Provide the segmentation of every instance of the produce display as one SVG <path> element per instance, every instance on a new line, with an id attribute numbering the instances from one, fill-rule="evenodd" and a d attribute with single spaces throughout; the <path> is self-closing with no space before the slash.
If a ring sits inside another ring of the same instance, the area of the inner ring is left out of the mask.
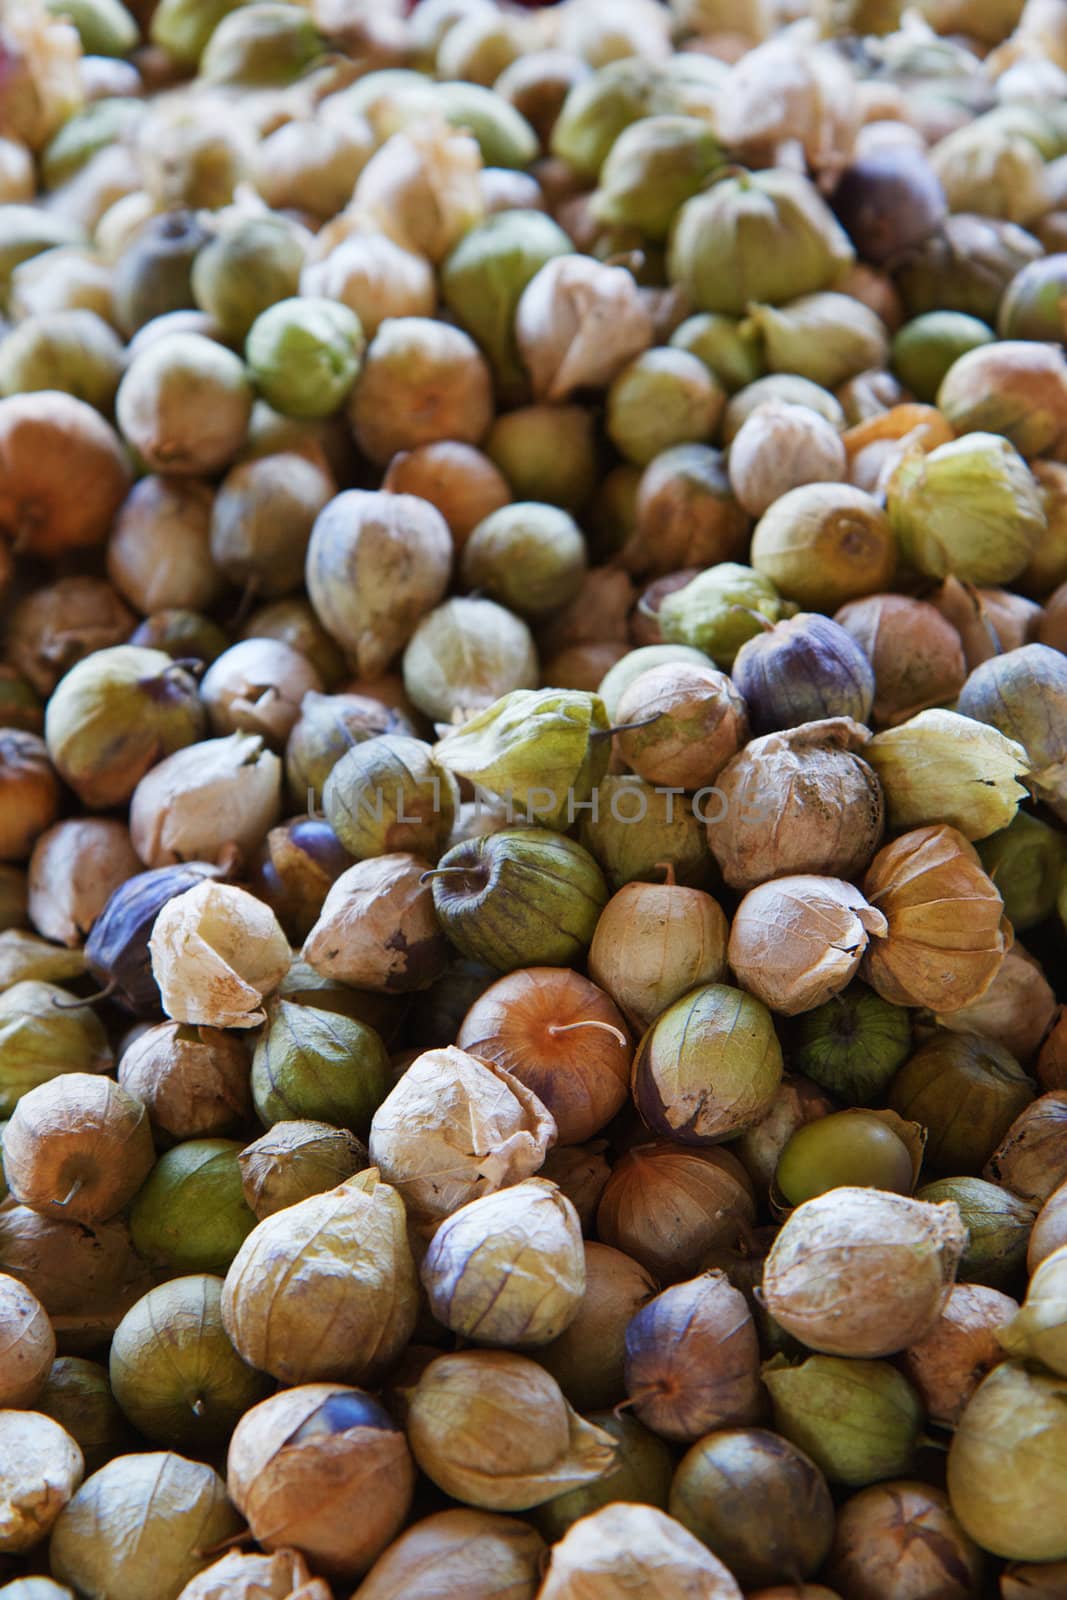
<path id="1" fill-rule="evenodd" d="M 1067 0 L 0 0 L 0 1600 L 1067 1600 Z"/>

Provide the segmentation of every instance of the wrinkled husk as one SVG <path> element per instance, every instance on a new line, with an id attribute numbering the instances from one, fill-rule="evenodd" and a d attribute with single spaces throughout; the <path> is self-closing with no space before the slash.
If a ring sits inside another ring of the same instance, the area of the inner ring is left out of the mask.
<path id="1" fill-rule="evenodd" d="M 553 1549 L 538 1600 L 578 1600 L 594 1595 L 600 1600 L 624 1600 L 632 1594 L 652 1594 L 670 1600 L 740 1600 L 741 1590 L 725 1566 L 697 1539 L 672 1518 L 656 1507 L 614 1502 L 576 1523 Z"/>
<path id="2" fill-rule="evenodd" d="M 545 265 L 534 277 L 519 300 L 515 318 L 515 336 L 537 400 L 563 401 L 577 389 L 606 387 L 625 365 L 653 342 L 652 318 L 630 274 L 621 267 L 612 267 L 579 255 L 557 257 Z"/>
<path id="3" fill-rule="evenodd" d="M 312 1578 L 303 1556 L 295 1550 L 283 1549 L 267 1555 L 230 1551 L 193 1579 L 181 1592 L 178 1600 L 291 1600 L 330 1600 L 330 1590 L 324 1580 Z"/>
<path id="4" fill-rule="evenodd" d="M 359 1382 L 380 1374 L 406 1345 L 414 1328 L 417 1308 L 417 1281 L 406 1232 L 406 1218 L 400 1196 L 371 1168 L 323 1195 L 313 1197 L 259 1222 L 239 1250 L 225 1279 L 222 1316 L 231 1339 L 246 1362 L 288 1384 L 327 1379 Z"/>
<path id="5" fill-rule="evenodd" d="M 1031 764 L 1023 747 L 988 726 L 944 709 L 924 710 L 905 723 L 874 735 L 864 754 L 878 774 L 885 795 L 890 826 L 902 830 L 940 822 L 948 823 L 973 842 L 1009 825 L 1027 792 L 1020 780 L 1028 775 Z"/>
<path id="6" fill-rule="evenodd" d="M 634 1314 L 626 1332 L 625 1386 L 637 1418 L 661 1437 L 688 1443 L 713 1430 L 756 1421 L 760 1410 L 759 1347 L 756 1329 L 744 1295 L 731 1285 L 723 1272 L 713 1271 L 663 1291 Z"/>
<path id="7" fill-rule="evenodd" d="M 944 1308 L 967 1237 L 957 1208 L 951 1204 L 935 1206 L 878 1190 L 842 1187 L 804 1203 L 786 1220 L 769 1254 L 763 1276 L 763 1296 L 768 1311 L 783 1328 L 811 1348 L 832 1355 L 873 1358 L 891 1354 L 912 1345 L 927 1332 Z"/>
<path id="8" fill-rule="evenodd" d="M 261 1001 L 280 984 L 291 963 L 290 945 L 269 907 L 245 891 L 208 880 L 167 902 L 157 917 L 149 943 L 153 974 L 158 984 L 164 1009 L 175 1021 L 208 1026 L 247 1028 L 257 1026 L 266 1018 Z"/>
<path id="9" fill-rule="evenodd" d="M 434 913 L 431 888 L 421 881 L 428 864 L 405 852 L 372 857 L 344 871 L 327 893 L 318 918 L 303 946 L 302 956 L 320 975 L 380 993 L 426 989 L 444 973 L 450 952 Z"/>
<path id="10" fill-rule="evenodd" d="M 1067 1248 L 1061 1247 L 1050 1254 L 1039 1264 L 1030 1281 L 1022 1308 L 1008 1324 L 1000 1329 L 998 1337 L 1005 1351 L 1014 1358 L 1037 1362 L 1062 1377 L 1067 1376 Z"/>
<path id="11" fill-rule="evenodd" d="M 663 885 L 635 882 L 622 887 L 602 911 L 589 952 L 589 975 L 608 992 L 635 1027 L 645 1029 L 672 1003 L 694 987 L 722 981 L 726 973 L 727 921 L 718 901 L 701 890 L 671 883 Z"/>
<path id="12" fill-rule="evenodd" d="M 1003 1340 L 998 1337 L 1018 1312 L 1018 1303 L 1009 1296 L 991 1287 L 964 1283 L 954 1285 L 939 1317 L 927 1333 L 904 1353 L 904 1369 L 922 1396 L 931 1420 L 954 1427 L 981 1379 L 1004 1357 Z"/>
<path id="13" fill-rule="evenodd" d="M 450 1592 L 468 1594 L 475 1600 L 533 1600 L 539 1586 L 545 1545 L 539 1533 L 522 1520 L 469 1509 L 455 1508 L 426 1517 L 404 1532 L 379 1559 L 360 1586 L 352 1600 L 437 1600 Z"/>
<path id="14" fill-rule="evenodd" d="M 174 753 L 143 777 L 133 794 L 130 810 L 130 835 L 136 852 L 147 867 L 158 867 L 189 859 L 216 861 L 231 844 L 247 855 L 260 844 L 271 827 L 280 819 L 282 763 L 257 734 L 236 732 L 226 738 L 203 742 Z"/>
<path id="15" fill-rule="evenodd" d="M 82 1481 L 84 1462 L 81 1450 L 65 1429 L 51 1419 L 36 1412 L 8 1410 L 0 1413 L 0 1550 L 9 1555 L 29 1550 L 46 1538 L 59 1514 Z"/>
<path id="16" fill-rule="evenodd" d="M 663 1282 L 676 1282 L 696 1272 L 709 1252 L 718 1247 L 731 1248 L 748 1235 L 757 1218 L 751 1182 L 739 1161 L 727 1150 L 688 1148 L 663 1140 L 631 1149 L 616 1163 L 597 1210 L 597 1233 L 602 1240 L 631 1256 Z"/>
<path id="17" fill-rule="evenodd" d="M 983 1176 L 1005 1186 L 1022 1199 L 1041 1206 L 1067 1176 L 1067 1091 L 1052 1091 L 1037 1098 L 1020 1113 L 987 1163 Z"/>
<path id="18" fill-rule="evenodd" d="M 508 1352 L 485 1351 L 441 1356 L 427 1366 L 409 1400 L 408 1425 L 409 1442 L 418 1464 L 437 1485 L 453 1497 L 487 1510 L 522 1511 L 605 1474 L 616 1464 L 617 1446 L 611 1436 L 579 1417 L 566 1402 L 554 1379 L 534 1362 Z"/>
<path id="19" fill-rule="evenodd" d="M 729 964 L 743 985 L 778 1014 L 792 1015 L 812 1009 L 846 988 L 856 972 L 870 939 L 883 937 L 888 927 L 884 915 L 867 903 L 855 887 L 841 879 L 795 874 L 751 889 L 739 906 L 732 925 L 728 952 Z"/>
<path id="20" fill-rule="evenodd" d="M 882 1600 L 888 1589 L 912 1596 L 937 1594 L 940 1600 L 965 1600 L 979 1592 L 984 1569 L 981 1553 L 960 1527 L 942 1490 L 919 1482 L 896 1481 L 864 1489 L 842 1506 L 826 1576 L 853 1600 Z"/>

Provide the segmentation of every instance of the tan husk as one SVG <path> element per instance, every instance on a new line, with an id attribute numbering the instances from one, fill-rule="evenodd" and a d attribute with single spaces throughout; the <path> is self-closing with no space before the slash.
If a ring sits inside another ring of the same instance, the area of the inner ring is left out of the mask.
<path id="1" fill-rule="evenodd" d="M 398 1187 L 412 1211 L 425 1217 L 446 1217 L 462 1204 L 536 1174 L 557 1134 L 554 1120 L 536 1095 L 504 1070 L 451 1046 L 417 1056 L 375 1113 L 370 1131 L 369 1152 L 385 1178 Z"/>
<path id="2" fill-rule="evenodd" d="M 0 1412 L 0 1551 L 11 1554 L 27 1551 L 46 1538 L 60 1511 L 83 1480 L 84 1464 L 83 1452 L 63 1427 L 49 1417 L 32 1411 L 7 1410 Z"/>
<path id="3" fill-rule="evenodd" d="M 1064 1182 L 1050 1195 L 1038 1213 L 1031 1234 L 1027 1254 L 1027 1269 L 1032 1273 L 1049 1256 L 1067 1243 L 1067 1182 Z"/>
<path id="4" fill-rule="evenodd" d="M 236 732 L 228 737 L 199 743 L 174 753 L 149 771 L 135 789 L 130 806 L 130 835 L 140 860 L 148 867 L 158 867 L 184 860 L 218 861 L 226 846 L 235 845 L 247 856 L 260 844 L 281 815 L 282 763 L 257 734 Z"/>
<path id="5" fill-rule="evenodd" d="M 540 1534 L 525 1521 L 467 1508 L 455 1508 L 435 1513 L 417 1522 L 393 1542 L 361 1584 L 352 1600 L 432 1600 L 466 1593 L 501 1600 L 532 1600 L 539 1586 L 545 1546 Z"/>
<path id="6" fill-rule="evenodd" d="M 741 984 L 778 1013 L 789 1016 L 811 1009 L 843 990 L 855 975 L 870 938 L 883 938 L 888 926 L 882 913 L 868 904 L 853 885 L 837 878 L 796 875 L 777 879 L 750 890 L 737 909 L 731 930 L 728 952 L 729 963 Z"/>
<path id="7" fill-rule="evenodd" d="M 11 1193 L 21 1203 L 69 1222 L 91 1224 L 112 1218 L 131 1200 L 153 1166 L 155 1156 L 147 1113 L 143 1103 L 108 1077 L 68 1071 L 22 1095 L 4 1131 L 4 1170 Z"/>
<path id="8" fill-rule="evenodd" d="M 431 888 L 421 880 L 429 864 L 409 854 L 399 852 L 363 860 L 341 874 L 327 893 L 318 919 L 303 946 L 302 957 L 319 973 L 361 988 L 385 992 L 426 988 L 443 974 L 448 958 L 448 948 L 434 912 Z"/>
<path id="9" fill-rule="evenodd" d="M 579 254 L 553 258 L 536 274 L 522 294 L 515 314 L 515 336 L 538 400 L 563 401 L 577 389 L 607 386 L 629 361 L 650 346 L 654 336 L 651 316 L 631 275 L 621 267 L 608 266 Z"/>
<path id="10" fill-rule="evenodd" d="M 176 1021 L 220 1027 L 254 1028 L 266 1019 L 261 1001 L 278 986 L 290 966 L 292 952 L 271 908 L 241 888 L 207 880 L 168 901 L 157 917 L 149 943 L 152 966 L 166 1013 Z"/>
<path id="11" fill-rule="evenodd" d="M 967 1006 L 934 1018 L 938 1026 L 951 1030 L 979 1034 L 1002 1045 L 1024 1064 L 1031 1060 L 1055 1018 L 1057 1007 L 1055 994 L 1040 964 L 1021 945 L 1015 944 L 1006 954 L 993 982 L 980 998 Z"/>
<path id="12" fill-rule="evenodd" d="M 739 1161 L 729 1150 L 686 1148 L 665 1140 L 631 1148 L 615 1165 L 596 1214 L 599 1239 L 633 1257 L 663 1282 L 677 1282 L 697 1271 L 707 1253 L 717 1246 L 734 1247 L 755 1225 L 756 1211 L 751 1182 Z"/>
<path id="13" fill-rule="evenodd" d="M 554 1379 L 535 1362 L 505 1351 L 479 1351 L 440 1356 L 425 1369 L 410 1398 L 407 1424 L 410 1446 L 419 1465 L 438 1486 L 453 1497 L 488 1510 L 521 1511 L 608 1473 L 616 1463 L 617 1446 L 610 1435 L 579 1417 L 567 1403 Z"/>
<path id="14" fill-rule="evenodd" d="M 331 1592 L 325 1580 L 312 1578 L 303 1556 L 293 1549 L 281 1549 L 268 1555 L 234 1550 L 222 1556 L 203 1572 L 199 1574 L 182 1590 L 178 1600 L 331 1600 Z"/>
<path id="15" fill-rule="evenodd" d="M 832 1190 L 799 1206 L 784 1224 L 771 1249 L 764 1270 L 762 1293 L 768 1311 L 783 1328 L 810 1348 L 831 1355 L 876 1359 L 908 1347 L 926 1334 L 944 1308 L 967 1237 L 957 1207 L 950 1202 L 935 1206 L 879 1190 L 845 1187 Z"/>
<path id="16" fill-rule="evenodd" d="M 1006 1187 L 1023 1199 L 1041 1206 L 1067 1177 L 1067 1091 L 1050 1091 L 1035 1100 L 1020 1113 L 987 1163 L 983 1176 Z"/>
<path id="17" fill-rule="evenodd" d="M 74 948 L 81 944 L 113 890 L 142 869 L 125 824 L 116 820 L 86 817 L 69 819 L 56 824 L 37 840 L 28 869 L 29 911 L 32 924 L 46 938 Z"/>
<path id="18" fill-rule="evenodd" d="M 665 1512 L 653 1506 L 615 1502 L 576 1522 L 553 1549 L 538 1600 L 626 1600 L 632 1595 L 655 1595 L 657 1600 L 741 1600 L 741 1590 L 730 1572 L 702 1543 Z"/>
<path id="19" fill-rule="evenodd" d="M 0 1274 L 0 1408 L 21 1408 L 31 1406 L 37 1397 L 55 1357 L 56 1339 L 50 1320 L 39 1300 L 24 1284 L 5 1274 Z"/>
<path id="20" fill-rule="evenodd" d="M 1014 1358 L 1036 1361 L 1061 1376 L 1067 1375 L 1067 1247 L 1055 1250 L 1042 1261 L 1031 1278 L 1022 1307 L 1011 1321 L 1000 1329 L 998 1336 L 1003 1349 Z"/>
<path id="21" fill-rule="evenodd" d="M 673 871 L 668 868 L 668 881 L 662 885 L 636 881 L 626 885 L 608 902 L 597 924 L 588 958 L 590 976 L 609 993 L 635 1027 L 644 1030 L 670 1004 L 694 987 L 723 981 L 726 973 L 727 919 L 715 898 L 701 890 L 673 883 Z"/>
<path id="22" fill-rule="evenodd" d="M 964 1283 L 953 1286 L 940 1316 L 924 1336 L 905 1352 L 903 1359 L 905 1373 L 920 1392 L 932 1420 L 951 1426 L 956 1424 L 978 1383 L 1005 1354 L 998 1336 L 1019 1310 L 1016 1300 L 996 1289 L 977 1284 Z"/>

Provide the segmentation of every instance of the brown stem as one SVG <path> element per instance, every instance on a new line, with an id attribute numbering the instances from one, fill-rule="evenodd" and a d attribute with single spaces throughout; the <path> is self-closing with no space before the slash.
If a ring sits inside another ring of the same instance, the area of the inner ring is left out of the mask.
<path id="1" fill-rule="evenodd" d="M 607 1032 L 615 1038 L 620 1047 L 625 1048 L 629 1042 L 623 1032 L 615 1026 L 596 1019 L 586 1019 L 567 1024 L 551 1024 L 548 1028 L 548 1033 L 553 1036 L 568 1033 L 577 1029 L 586 1028 L 592 1028 Z"/>
<path id="2" fill-rule="evenodd" d="M 452 867 L 446 868 L 440 867 L 433 869 L 429 869 L 420 876 L 419 881 L 420 885 L 439 876 L 456 875 L 468 875 L 469 868 Z"/>
<path id="3" fill-rule="evenodd" d="M 676 876 L 674 864 L 670 862 L 659 862 L 655 864 L 655 870 L 660 870 L 664 872 L 664 886 L 672 887 L 676 886 Z"/>
<path id="4" fill-rule="evenodd" d="M 590 739 L 606 739 L 618 734 L 630 731 L 636 731 L 649 726 L 656 722 L 664 713 L 659 711 L 644 719 L 625 724 L 615 725 L 605 729 L 591 729 L 590 734 Z"/>
<path id="5" fill-rule="evenodd" d="M 69 1191 L 64 1198 L 55 1202 L 57 1206 L 65 1208 L 74 1200 L 84 1187 L 84 1182 L 80 1178 L 75 1180 Z"/>
<path id="6" fill-rule="evenodd" d="M 735 603 L 730 606 L 730 610 L 736 612 L 742 612 L 756 621 L 764 632 L 772 632 L 775 625 L 761 613 L 749 607 Z"/>
<path id="7" fill-rule="evenodd" d="M 112 979 L 105 987 L 94 994 L 84 997 L 71 997 L 67 999 L 52 998 L 51 1003 L 57 1010 L 73 1010 L 85 1006 L 92 1006 L 108 999 L 114 994 L 118 986 L 117 979 Z"/>

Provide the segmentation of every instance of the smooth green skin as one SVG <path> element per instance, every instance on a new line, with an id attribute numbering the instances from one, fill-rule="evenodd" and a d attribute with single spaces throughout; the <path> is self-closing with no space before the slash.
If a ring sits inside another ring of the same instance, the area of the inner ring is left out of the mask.
<path id="1" fill-rule="evenodd" d="M 762 350 L 762 338 L 757 327 L 748 321 L 718 313 L 701 313 L 686 320 L 670 335 L 669 346 L 696 355 L 730 395 L 765 376 L 766 368 Z"/>
<path id="2" fill-rule="evenodd" d="M 957 1275 L 960 1281 L 1013 1290 L 1025 1266 L 1028 1244 L 1037 1209 L 1000 1186 L 979 1178 L 961 1176 L 935 1181 L 917 1191 L 916 1199 L 933 1204 L 951 1201 L 958 1206 L 962 1220 L 968 1232 L 968 1241 L 958 1265 Z"/>
<path id="3" fill-rule="evenodd" d="M 237 1158 L 244 1146 L 237 1140 L 190 1140 L 163 1154 L 132 1203 L 129 1221 L 134 1248 L 147 1259 L 164 1263 L 176 1272 L 224 1274 L 257 1220 L 245 1201 Z"/>
<path id="4" fill-rule="evenodd" d="M 905 323 L 894 336 L 891 343 L 891 366 L 896 375 L 917 400 L 932 404 L 945 374 L 958 358 L 969 351 L 994 341 L 996 336 L 988 324 L 975 317 L 957 311 L 935 311 L 922 314 Z"/>
<path id="5" fill-rule="evenodd" d="M 879 1099 L 913 1048 L 909 1011 L 885 1000 L 858 982 L 849 989 L 795 1020 L 791 1052 L 791 1066 L 849 1105 L 869 1104 Z"/>
<path id="6" fill-rule="evenodd" d="M 279 217 L 255 215 L 247 218 L 219 234 L 199 251 L 193 264 L 191 280 L 196 305 L 215 319 L 223 333 L 232 340 L 244 340 L 258 317 L 270 307 L 297 294 L 305 250 L 294 230 Z"/>
<path id="7" fill-rule="evenodd" d="M 276 411 L 288 417 L 316 420 L 335 414 L 343 405 L 359 373 L 366 341 L 359 317 L 346 306 L 322 297 L 294 297 L 277 302 L 259 315 L 250 328 L 245 345 L 245 360 L 260 395 Z"/>
<path id="8" fill-rule="evenodd" d="M 120 0 L 45 0 L 47 10 L 53 15 L 70 21 L 78 32 L 84 55 L 119 58 L 129 55 L 140 42 L 140 32 L 137 22 Z"/>
<path id="9" fill-rule="evenodd" d="M 1016 933 L 1024 932 L 1045 920 L 1056 909 L 1059 875 L 1067 860 L 1067 842 L 1063 834 L 1029 813 L 1019 811 L 1008 827 L 989 836 L 976 845 L 983 866 L 1002 895 L 1006 915 Z"/>
<path id="10" fill-rule="evenodd" d="M 875 1115 L 859 1110 L 850 1110 L 825 1116 L 798 1129 L 788 1140 L 780 1156 L 775 1175 L 776 1184 L 783 1197 L 794 1206 L 839 1186 L 871 1187 L 901 1194 L 910 1194 L 913 1181 L 912 1159 L 906 1147 L 895 1131 Z"/>
<path id="11" fill-rule="evenodd" d="M 262 1033 L 254 1054 L 251 1081 L 255 1110 L 267 1129 L 282 1121 L 319 1121 L 366 1136 L 374 1111 L 392 1088 L 387 1051 L 376 1032 L 353 1018 L 312 1006 L 283 1001 L 271 1004 L 268 1026 Z"/>
<path id="12" fill-rule="evenodd" d="M 176 1279 L 150 1290 L 126 1313 L 114 1334 L 108 1361 L 112 1393 L 129 1422 L 149 1440 L 164 1447 L 197 1452 L 225 1442 L 242 1415 L 272 1390 L 271 1380 L 247 1365 L 236 1352 L 224 1328 L 221 1311 L 222 1278 L 202 1273 Z"/>

